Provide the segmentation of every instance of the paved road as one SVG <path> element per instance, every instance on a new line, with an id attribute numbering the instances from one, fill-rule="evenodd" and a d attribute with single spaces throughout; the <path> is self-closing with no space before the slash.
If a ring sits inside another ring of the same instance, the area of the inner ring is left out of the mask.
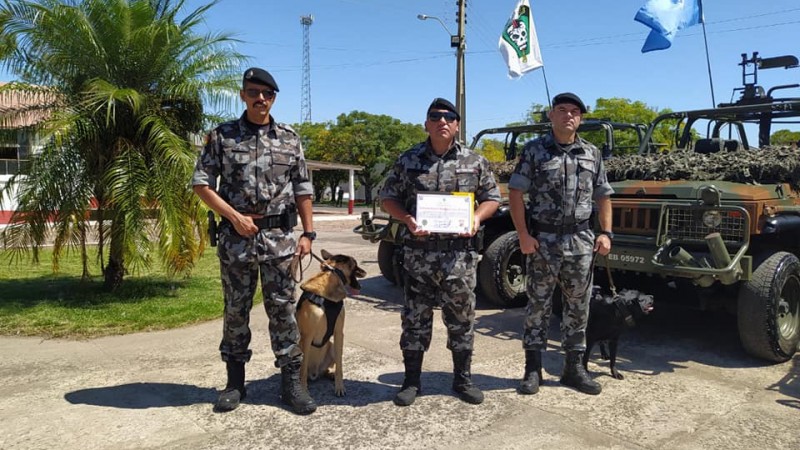
<path id="1" fill-rule="evenodd" d="M 260 307 L 253 313 L 254 357 L 248 367 L 248 400 L 238 411 L 217 415 L 210 410 L 218 389 L 224 386 L 224 367 L 216 353 L 221 325 L 216 321 L 182 329 L 78 341 L 4 337 L 0 341 L 0 449 L 225 449 L 229 448 L 478 449 L 587 448 L 623 449 L 703 449 L 800 448 L 800 356 L 781 365 L 766 365 L 743 354 L 736 339 L 735 322 L 726 317 L 676 309 L 659 303 L 650 319 L 623 337 L 618 365 L 626 379 L 620 381 L 610 378 L 607 363 L 598 359 L 588 366 L 605 390 L 596 398 L 557 385 L 562 359 L 558 351 L 558 324 L 552 326 L 550 349 L 544 356 L 545 384 L 536 396 L 519 396 L 515 391 L 524 361 L 519 339 L 523 310 L 501 310 L 480 302 L 478 311 L 474 380 L 487 394 L 483 405 L 466 405 L 450 393 L 451 361 L 445 346 L 445 332 L 437 313 L 432 350 L 426 354 L 422 379 L 424 393 L 411 408 L 398 408 L 390 401 L 402 380 L 402 365 L 398 342 L 402 292 L 381 279 L 375 259 L 376 247 L 345 231 L 320 223 L 320 239 L 315 248 L 354 255 L 369 272 L 360 296 L 348 301 L 344 366 L 347 397 L 335 398 L 330 380 L 311 384 L 311 392 L 321 406 L 315 415 L 298 417 L 281 407 L 278 397 L 279 374 L 269 350 L 265 313 Z"/>

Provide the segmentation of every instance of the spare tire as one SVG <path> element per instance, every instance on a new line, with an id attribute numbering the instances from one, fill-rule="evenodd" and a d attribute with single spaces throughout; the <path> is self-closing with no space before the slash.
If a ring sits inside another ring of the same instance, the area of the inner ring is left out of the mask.
<path id="1" fill-rule="evenodd" d="M 502 307 L 518 307 L 527 303 L 526 286 L 526 257 L 520 250 L 518 238 L 515 230 L 503 234 L 490 243 L 483 255 L 478 270 L 481 290 L 486 298 L 493 303 Z"/>
<path id="2" fill-rule="evenodd" d="M 402 285 L 402 260 L 400 256 L 402 251 L 400 247 L 389 241 L 380 240 L 378 250 L 378 265 L 382 275 L 391 283 L 397 285 Z"/>

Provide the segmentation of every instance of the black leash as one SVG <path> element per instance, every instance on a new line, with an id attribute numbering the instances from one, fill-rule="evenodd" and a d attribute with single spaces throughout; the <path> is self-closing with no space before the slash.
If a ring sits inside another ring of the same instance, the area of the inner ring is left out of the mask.
<path id="1" fill-rule="evenodd" d="M 289 272 L 292 278 L 296 283 L 300 283 L 303 279 L 304 273 L 308 268 L 312 262 L 310 259 L 308 264 L 304 268 L 302 264 L 302 258 L 299 254 L 295 254 L 290 264 Z M 318 260 L 322 265 L 324 270 L 333 271 L 342 284 L 346 287 L 348 283 L 346 277 L 343 272 L 339 269 L 330 265 L 323 259 L 312 251 L 308 253 L 312 258 Z"/>
<path id="2" fill-rule="evenodd" d="M 612 300 L 621 316 L 622 316 L 627 326 L 631 327 L 635 326 L 635 320 L 630 310 L 619 297 L 613 280 L 608 258 L 605 265 L 609 286 L 612 296 Z"/>

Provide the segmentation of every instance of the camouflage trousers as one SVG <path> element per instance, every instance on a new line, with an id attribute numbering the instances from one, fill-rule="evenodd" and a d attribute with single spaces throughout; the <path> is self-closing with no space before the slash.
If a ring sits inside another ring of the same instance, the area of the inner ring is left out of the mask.
<path id="1" fill-rule="evenodd" d="M 263 301 L 269 321 L 269 331 L 272 350 L 276 358 L 275 365 L 281 367 L 296 359 L 303 357 L 299 344 L 299 332 L 295 316 L 296 302 L 294 295 L 295 284 L 290 275 L 289 267 L 292 255 L 269 259 L 240 245 L 224 246 L 225 240 L 221 238 L 218 252 L 224 298 L 224 315 L 223 336 L 219 347 L 223 361 L 235 361 L 246 362 L 250 360 L 252 352 L 249 348 L 251 337 L 249 321 L 258 280 L 260 276 Z"/>
<path id="2" fill-rule="evenodd" d="M 476 269 L 477 265 L 477 251 L 430 251 L 405 247 L 404 252 L 404 281 L 405 305 L 402 312 L 402 330 L 400 345 L 402 350 L 428 351 L 432 339 L 433 313 L 435 307 L 441 307 L 443 321 L 447 329 L 447 348 L 453 351 L 472 350 L 474 337 Z"/>
<path id="3" fill-rule="evenodd" d="M 592 281 L 592 254 L 580 255 L 547 254 L 546 252 L 527 255 L 528 267 L 527 289 L 528 299 L 523 336 L 523 349 L 528 350 L 542 350 L 546 349 L 549 324 L 552 309 L 552 299 L 555 288 L 558 284 L 557 276 L 566 292 L 562 292 L 563 314 L 561 324 L 563 350 L 585 350 L 586 342 L 586 329 L 588 321 Z M 539 249 L 544 250 L 543 246 Z"/>

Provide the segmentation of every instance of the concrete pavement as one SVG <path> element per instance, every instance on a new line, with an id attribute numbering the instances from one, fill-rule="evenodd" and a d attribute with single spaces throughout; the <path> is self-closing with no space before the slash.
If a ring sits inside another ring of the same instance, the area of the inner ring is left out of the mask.
<path id="1" fill-rule="evenodd" d="M 402 362 L 398 345 L 402 292 L 381 278 L 375 258 L 377 248 L 348 231 L 322 231 L 314 249 L 354 255 L 368 272 L 361 295 L 348 301 L 344 361 L 346 397 L 334 397 L 332 381 L 324 380 L 311 384 L 310 391 L 320 406 L 315 414 L 303 417 L 292 414 L 279 403 L 279 373 L 269 349 L 265 311 L 259 305 L 252 314 L 254 359 L 247 365 L 248 397 L 244 405 L 229 414 L 214 414 L 211 405 L 225 382 L 224 368 L 217 351 L 222 322 L 214 321 L 175 330 L 77 341 L 0 337 L 0 449 L 185 449 L 271 448 L 425 449 L 638 448 L 703 449 L 800 448 L 800 356 L 785 364 L 768 365 L 744 355 L 738 343 L 734 321 L 726 317 L 676 309 L 659 304 L 649 320 L 622 337 L 618 367 L 626 379 L 611 379 L 607 362 L 595 358 L 588 367 L 605 389 L 599 396 L 587 396 L 557 384 L 563 358 L 558 352 L 558 324 L 551 329 L 551 350 L 544 355 L 545 384 L 536 396 L 519 396 L 515 391 L 524 361 L 519 339 L 523 309 L 502 310 L 479 302 L 473 377 L 486 394 L 484 405 L 466 405 L 450 393 L 451 363 L 438 311 L 431 351 L 425 354 L 422 395 L 412 407 L 398 408 L 390 401 L 402 380 Z"/>

